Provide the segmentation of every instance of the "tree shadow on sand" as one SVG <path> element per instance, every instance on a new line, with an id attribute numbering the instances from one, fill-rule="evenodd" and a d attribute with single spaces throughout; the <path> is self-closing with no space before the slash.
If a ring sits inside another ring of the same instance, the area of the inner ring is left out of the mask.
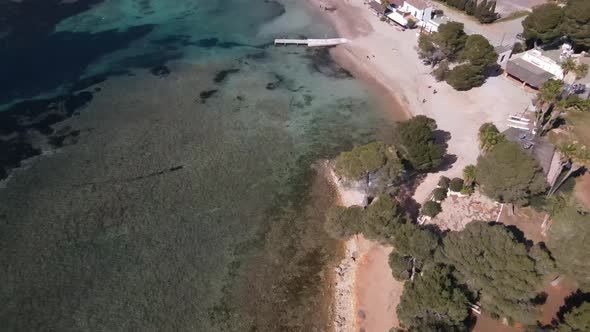
<path id="1" fill-rule="evenodd" d="M 433 136 L 436 144 L 440 145 L 444 148 L 445 154 L 442 163 L 437 167 L 431 170 L 430 172 L 435 173 L 443 171 L 449 170 L 452 166 L 458 159 L 456 155 L 447 153 L 449 147 L 448 143 L 452 136 L 450 132 L 438 129 L 433 132 Z"/>

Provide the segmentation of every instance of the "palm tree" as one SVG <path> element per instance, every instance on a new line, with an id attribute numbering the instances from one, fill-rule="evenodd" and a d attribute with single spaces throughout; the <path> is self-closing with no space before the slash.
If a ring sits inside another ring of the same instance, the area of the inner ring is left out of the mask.
<path id="1" fill-rule="evenodd" d="M 561 80 L 556 80 L 552 79 L 543 83 L 540 88 L 537 96 L 539 101 L 546 103 L 553 103 L 557 101 L 561 93 L 562 93 L 563 83 Z"/>
<path id="2" fill-rule="evenodd" d="M 564 75 L 575 70 L 577 68 L 577 64 L 576 63 L 573 59 L 569 58 L 567 59 L 561 63 L 561 67 L 564 73 Z"/>
<path id="3" fill-rule="evenodd" d="M 535 123 L 537 128 L 537 135 L 542 135 L 547 127 L 548 126 L 544 126 L 548 111 L 558 111 L 557 117 L 562 110 L 556 110 L 553 106 L 559 99 L 562 92 L 563 82 L 559 80 L 548 80 L 542 84 L 537 95 L 538 107 L 536 119 Z M 553 118 L 554 114 L 551 114 L 554 122 L 557 118 Z"/>
<path id="4" fill-rule="evenodd" d="M 467 165 L 463 170 L 463 178 L 467 186 L 473 186 L 476 180 L 477 174 L 476 166 L 474 165 Z"/>
<path id="5" fill-rule="evenodd" d="M 576 78 L 579 79 L 585 77 L 588 73 L 589 69 L 589 65 L 587 64 L 581 64 L 577 66 L 573 70 L 573 71 L 576 75 Z"/>
<path id="6" fill-rule="evenodd" d="M 551 110 L 548 120 L 544 118 L 545 121 L 540 131 L 539 130 L 539 135 L 541 136 L 545 135 L 548 131 L 552 129 L 555 123 L 566 110 L 565 105 L 567 104 L 559 102 L 552 105 L 548 108 Z"/>

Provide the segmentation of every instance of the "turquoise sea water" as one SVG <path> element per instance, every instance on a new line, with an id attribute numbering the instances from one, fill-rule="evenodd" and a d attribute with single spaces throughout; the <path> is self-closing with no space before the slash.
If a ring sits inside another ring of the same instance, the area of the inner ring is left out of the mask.
<path id="1" fill-rule="evenodd" d="M 311 168 L 316 159 L 331 157 L 350 146 L 383 135 L 392 121 L 380 112 L 368 90 L 332 61 L 327 51 L 271 46 L 273 37 L 334 37 L 334 30 L 298 1 L 234 0 L 219 2 L 196 0 L 130 0 L 80 1 L 55 3 L 47 12 L 48 18 L 37 12 L 40 27 L 3 26 L 3 68 L 14 83 L 2 85 L 1 103 L 5 105 L 0 129 L 3 169 L 10 175 L 0 190 L 1 309 L 0 322 L 2 329 L 17 331 L 49 330 L 62 331 L 309 331 L 327 329 L 329 316 L 329 264 L 335 259 L 338 245 L 324 234 L 321 226 L 324 209 L 334 202 L 328 186 Z M 25 18 L 29 13 L 16 2 L 8 9 Z"/>

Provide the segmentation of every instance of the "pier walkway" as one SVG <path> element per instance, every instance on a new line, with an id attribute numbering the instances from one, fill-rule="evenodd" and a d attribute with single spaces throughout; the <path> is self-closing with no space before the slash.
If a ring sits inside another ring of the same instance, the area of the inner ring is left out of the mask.
<path id="1" fill-rule="evenodd" d="M 283 45 L 292 45 L 312 47 L 330 46 L 334 46 L 348 42 L 348 40 L 344 38 L 335 38 L 331 39 L 274 39 L 274 46 Z"/>

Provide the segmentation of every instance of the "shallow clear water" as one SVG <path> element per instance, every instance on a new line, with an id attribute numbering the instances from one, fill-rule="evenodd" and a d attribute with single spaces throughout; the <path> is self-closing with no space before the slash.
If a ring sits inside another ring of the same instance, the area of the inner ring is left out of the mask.
<path id="1" fill-rule="evenodd" d="M 1 102 L 5 105 L 0 133 L 0 150 L 10 156 L 3 165 L 12 175 L 0 190 L 0 232 L 2 276 L 0 323 L 9 330 L 107 331 L 128 330 L 266 331 L 326 329 L 329 309 L 327 270 L 339 246 L 324 235 L 321 225 L 324 210 L 333 200 L 327 184 L 311 169 L 314 162 L 386 132 L 391 120 L 380 113 L 366 88 L 331 61 L 327 51 L 271 47 L 272 38 L 286 36 L 333 37 L 334 31 L 296 0 L 281 4 L 271 1 L 105 0 L 90 8 L 77 8 L 78 13 L 59 17 L 51 31 L 34 31 L 27 46 L 18 50 L 13 42 L 23 30 L 5 28 L 3 68 L 10 68 L 14 84 L 2 86 Z M 17 170 L 6 164 L 43 153 Z M 42 48 L 45 56 L 41 64 L 29 53 Z M 52 100 L 27 101 L 43 96 Z"/>

